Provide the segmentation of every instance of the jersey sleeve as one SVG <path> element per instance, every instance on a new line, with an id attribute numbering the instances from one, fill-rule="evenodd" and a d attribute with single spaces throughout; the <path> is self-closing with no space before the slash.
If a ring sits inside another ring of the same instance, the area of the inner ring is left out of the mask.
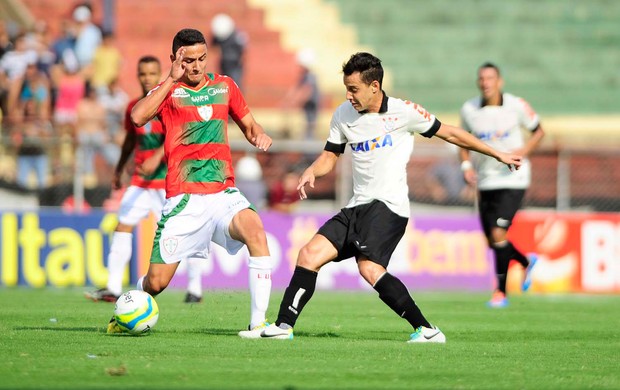
<path id="1" fill-rule="evenodd" d="M 406 101 L 408 124 L 409 122 L 408 131 L 411 133 L 418 133 L 429 138 L 433 136 L 437 131 L 439 129 L 440 123 L 433 114 L 430 113 L 419 104 L 408 101 Z"/>
<path id="2" fill-rule="evenodd" d="M 466 115 L 467 109 L 467 104 L 464 104 L 460 111 L 460 126 L 465 130 L 470 133 L 472 132 L 471 128 L 468 123 L 466 117 L 467 119 L 467 113 Z"/>
<path id="3" fill-rule="evenodd" d="M 133 108 L 137 102 L 137 100 L 136 100 L 129 103 L 125 111 L 124 126 L 126 133 L 131 133 L 135 132 L 135 128 L 131 119 L 131 112 Z"/>
<path id="4" fill-rule="evenodd" d="M 164 109 L 167 105 L 170 99 L 172 92 L 175 88 L 173 87 L 168 93 L 162 102 L 159 106 L 155 115 L 158 116 L 164 111 Z M 164 82 L 161 82 L 158 84 L 146 94 L 148 96 L 160 87 L 163 83 Z"/>
<path id="5" fill-rule="evenodd" d="M 519 121 L 522 126 L 531 131 L 535 130 L 539 125 L 539 118 L 538 114 L 534 111 L 527 101 L 521 98 L 518 98 L 517 105 Z"/>
<path id="6" fill-rule="evenodd" d="M 336 110 L 332 116 L 330 124 L 330 130 L 327 142 L 332 144 L 339 145 L 343 145 L 347 143 L 347 139 L 343 129 L 346 124 L 341 121 L 340 110 Z"/>
<path id="7" fill-rule="evenodd" d="M 229 77 L 225 76 L 224 78 L 229 87 L 229 113 L 236 122 L 241 119 L 250 112 L 249 108 L 242 94 L 240 89 L 233 79 Z"/>

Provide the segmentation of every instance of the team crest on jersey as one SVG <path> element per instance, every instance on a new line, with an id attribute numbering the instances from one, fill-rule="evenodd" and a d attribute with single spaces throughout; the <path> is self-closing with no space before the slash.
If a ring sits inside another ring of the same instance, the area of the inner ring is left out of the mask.
<path id="1" fill-rule="evenodd" d="M 396 127 L 396 123 L 398 120 L 398 118 L 392 117 L 385 117 L 387 118 L 382 118 L 382 119 L 384 123 L 384 131 L 387 133 L 393 131 Z"/>
<path id="2" fill-rule="evenodd" d="M 213 107 L 210 105 L 207 105 L 203 106 L 197 107 L 197 110 L 200 116 L 205 120 L 210 120 L 213 114 Z"/>
<path id="3" fill-rule="evenodd" d="M 179 87 L 174 90 L 171 96 L 171 97 L 178 98 L 185 98 L 190 96 L 188 92 L 183 88 Z"/>
<path id="4" fill-rule="evenodd" d="M 178 246 L 178 239 L 175 237 L 168 237 L 163 240 L 163 246 L 166 252 L 170 255 L 174 254 L 175 253 Z"/>

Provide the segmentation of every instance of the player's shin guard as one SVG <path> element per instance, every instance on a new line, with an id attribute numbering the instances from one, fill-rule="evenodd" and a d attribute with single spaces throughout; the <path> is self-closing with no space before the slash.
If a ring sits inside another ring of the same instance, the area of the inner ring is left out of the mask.
<path id="1" fill-rule="evenodd" d="M 197 297 L 202 297 L 202 263 L 204 260 L 200 258 L 188 258 L 187 261 L 187 269 L 188 281 L 187 292 Z"/>
<path id="2" fill-rule="evenodd" d="M 312 296 L 315 290 L 318 273 L 301 267 L 297 266 L 290 281 L 289 285 L 286 290 L 280 306 L 276 326 L 283 323 L 294 327 L 297 319 L 306 304 Z"/>
<path id="3" fill-rule="evenodd" d="M 508 268 L 511 255 L 513 248 L 508 241 L 504 241 L 492 244 L 492 249 L 495 255 L 495 265 L 496 275 L 498 282 L 498 290 L 506 294 L 506 285 Z"/>
<path id="4" fill-rule="evenodd" d="M 126 266 L 129 262 L 132 254 L 132 233 L 124 232 L 114 232 L 113 234 L 108 257 L 108 270 L 109 276 L 107 285 L 107 289 L 116 296 L 120 296 L 122 292 L 122 286 L 123 278 Z"/>
<path id="5" fill-rule="evenodd" d="M 249 284 L 251 299 L 251 310 L 250 329 L 264 322 L 269 303 L 272 282 L 271 277 L 272 264 L 271 257 L 267 256 L 261 257 L 250 257 L 249 262 Z"/>
<path id="6" fill-rule="evenodd" d="M 410 295 L 405 285 L 397 278 L 386 272 L 380 277 L 373 287 L 379 294 L 380 299 L 389 306 L 392 310 L 411 324 L 414 329 L 423 326 L 430 328 L 430 324 L 423 315 L 413 299 Z"/>

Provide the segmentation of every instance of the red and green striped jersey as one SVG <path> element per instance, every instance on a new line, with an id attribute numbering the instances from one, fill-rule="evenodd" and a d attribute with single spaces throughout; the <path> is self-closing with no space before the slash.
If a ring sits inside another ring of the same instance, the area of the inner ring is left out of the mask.
<path id="1" fill-rule="evenodd" d="M 131 111 L 139 99 L 135 99 L 128 104 L 125 115 L 125 130 L 129 133 L 135 133 L 136 141 L 134 149 L 134 160 L 136 166 L 140 165 L 143 161 L 154 154 L 155 150 L 161 147 L 164 141 L 164 133 L 162 125 L 158 118 L 154 118 L 145 125 L 138 128 L 133 125 L 130 117 Z M 131 185 L 146 188 L 160 189 L 165 188 L 165 180 L 167 169 L 165 162 L 163 160 L 155 171 L 149 175 L 139 175 L 135 170 L 131 178 Z"/>
<path id="2" fill-rule="evenodd" d="M 203 194 L 216 193 L 234 185 L 235 182 L 227 130 L 229 113 L 234 120 L 239 120 L 249 113 L 249 109 L 236 83 L 230 77 L 209 73 L 205 75 L 206 85 L 196 89 L 178 81 L 171 89 L 159 108 L 157 114 L 163 124 L 165 135 L 164 149 L 168 167 L 168 174 L 166 178 L 166 196 L 169 198 L 182 193 L 196 193 Z"/>

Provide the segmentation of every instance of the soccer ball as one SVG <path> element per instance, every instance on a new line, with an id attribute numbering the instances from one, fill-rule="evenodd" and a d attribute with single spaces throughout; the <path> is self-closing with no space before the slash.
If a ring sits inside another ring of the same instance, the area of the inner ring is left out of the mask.
<path id="1" fill-rule="evenodd" d="M 138 335 L 150 332 L 157 322 L 159 314 L 158 305 L 152 296 L 144 291 L 136 290 L 132 290 L 122 294 L 116 302 L 114 313 L 114 317 L 119 327 L 124 331 L 133 335 Z"/>

